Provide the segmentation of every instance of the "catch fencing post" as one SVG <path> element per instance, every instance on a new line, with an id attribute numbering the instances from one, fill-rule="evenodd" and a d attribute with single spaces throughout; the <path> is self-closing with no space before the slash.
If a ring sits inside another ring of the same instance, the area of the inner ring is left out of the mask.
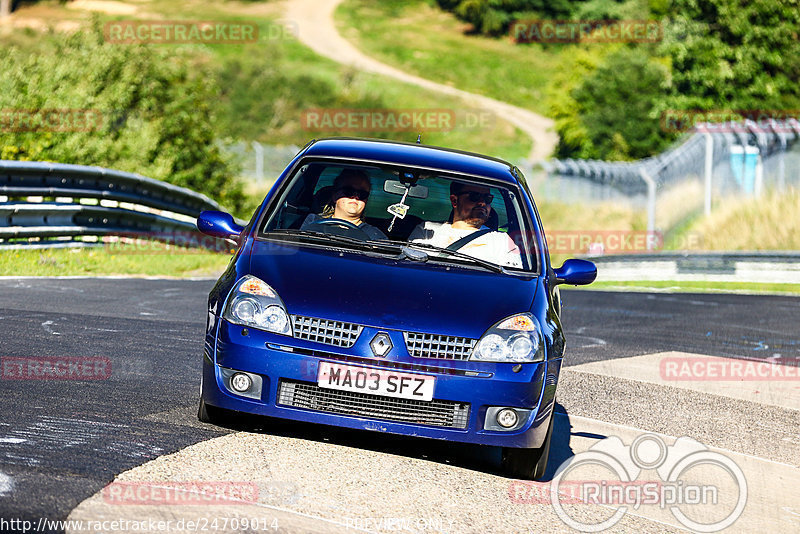
<path id="1" fill-rule="evenodd" d="M 647 185 L 647 207 L 648 215 L 647 230 L 648 234 L 647 245 L 648 250 L 653 250 L 653 240 L 649 237 L 655 235 L 655 221 L 656 199 L 656 184 L 652 177 L 647 172 L 643 165 L 639 172 L 640 176 Z"/>
<path id="2" fill-rule="evenodd" d="M 261 183 L 264 179 L 264 148 L 261 144 L 256 141 L 251 142 L 255 152 L 255 168 L 256 180 Z"/>
<path id="3" fill-rule="evenodd" d="M 704 215 L 709 216 L 711 212 L 712 188 L 713 160 L 713 153 L 714 141 L 711 133 L 706 130 L 704 133 L 706 142 L 704 177 L 705 188 L 704 209 Z"/>

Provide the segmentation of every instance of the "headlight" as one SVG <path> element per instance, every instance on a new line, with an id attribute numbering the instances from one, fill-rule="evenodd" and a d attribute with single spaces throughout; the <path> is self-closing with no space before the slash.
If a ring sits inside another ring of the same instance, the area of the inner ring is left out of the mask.
<path id="1" fill-rule="evenodd" d="M 286 335 L 292 336 L 291 324 L 283 303 L 273 288 L 261 280 L 253 276 L 247 275 L 236 284 L 231 292 L 223 317 L 232 323 Z"/>
<path id="2" fill-rule="evenodd" d="M 535 362 L 544 360 L 544 349 L 542 339 L 541 330 L 533 316 L 527 313 L 513 316 L 499 322 L 486 332 L 476 345 L 470 357 L 470 361 L 513 362 Z"/>

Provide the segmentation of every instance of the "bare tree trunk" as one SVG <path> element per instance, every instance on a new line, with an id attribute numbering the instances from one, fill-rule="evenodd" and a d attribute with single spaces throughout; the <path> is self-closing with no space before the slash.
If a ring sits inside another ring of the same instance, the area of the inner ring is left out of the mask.
<path id="1" fill-rule="evenodd" d="M 3 18 L 9 16 L 11 12 L 11 4 L 12 0 L 0 0 L 0 18 Z"/>

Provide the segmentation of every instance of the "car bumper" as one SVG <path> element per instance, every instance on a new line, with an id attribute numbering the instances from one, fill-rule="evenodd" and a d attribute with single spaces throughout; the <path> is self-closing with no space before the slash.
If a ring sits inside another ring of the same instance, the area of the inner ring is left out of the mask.
<path id="1" fill-rule="evenodd" d="M 245 336 L 242 328 L 221 320 L 216 339 L 208 338 L 203 365 L 202 399 L 208 404 L 230 410 L 285 419 L 460 442 L 509 447 L 539 447 L 543 443 L 553 411 L 555 392 L 561 359 L 521 365 L 432 360 L 403 357 L 393 360 L 384 360 L 353 351 L 249 329 Z M 395 371 L 436 377 L 433 401 L 408 401 L 385 397 L 317 388 L 318 365 L 323 361 L 356 366 L 378 371 Z M 513 431 L 487 430 L 484 423 L 493 407 L 523 408 L 530 411 Z M 222 372 L 230 375 L 232 370 L 260 376 L 261 390 L 256 399 L 233 393 Z"/>

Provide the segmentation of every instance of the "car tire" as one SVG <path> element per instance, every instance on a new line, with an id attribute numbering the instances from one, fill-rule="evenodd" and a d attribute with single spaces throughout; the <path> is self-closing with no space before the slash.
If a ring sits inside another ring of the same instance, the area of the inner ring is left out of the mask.
<path id="1" fill-rule="evenodd" d="M 512 448 L 504 447 L 502 450 L 502 468 L 505 474 L 511 477 L 521 479 L 539 480 L 545 476 L 549 456 L 551 440 L 554 422 L 552 415 L 545 440 L 540 448 Z"/>
<path id="2" fill-rule="evenodd" d="M 199 404 L 197 417 L 199 421 L 211 424 L 220 424 L 224 418 L 224 414 L 225 410 L 217 407 L 206 404 L 202 398 Z"/>

